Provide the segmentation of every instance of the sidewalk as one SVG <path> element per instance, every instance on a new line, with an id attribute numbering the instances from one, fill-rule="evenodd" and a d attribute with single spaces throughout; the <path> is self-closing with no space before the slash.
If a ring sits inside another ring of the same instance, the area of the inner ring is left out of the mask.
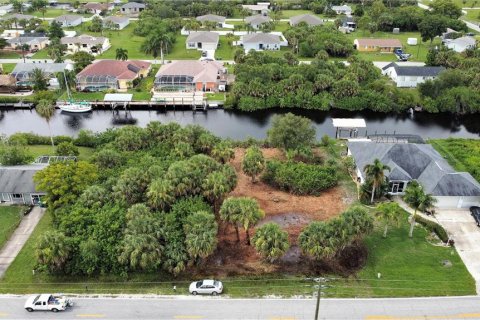
<path id="1" fill-rule="evenodd" d="M 39 207 L 35 207 L 28 215 L 24 217 L 17 228 L 1 250 L 0 251 L 0 278 L 2 278 L 5 272 L 16 257 L 28 239 L 46 210 Z"/>

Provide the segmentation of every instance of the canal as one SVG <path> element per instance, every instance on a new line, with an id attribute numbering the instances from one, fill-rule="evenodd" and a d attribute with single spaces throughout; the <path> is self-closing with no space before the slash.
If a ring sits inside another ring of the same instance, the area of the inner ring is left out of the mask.
<path id="1" fill-rule="evenodd" d="M 359 130 L 359 136 L 364 136 L 367 130 L 369 134 L 376 133 L 395 133 L 420 135 L 424 138 L 445 138 L 449 137 L 478 138 L 480 134 L 480 114 L 461 117 L 457 117 L 450 114 L 387 114 L 368 111 L 358 112 L 349 112 L 338 110 L 323 112 L 308 110 L 272 110 L 247 113 L 220 109 L 194 113 L 190 110 L 180 111 L 174 111 L 138 110 L 129 112 L 123 111 L 99 110 L 84 114 L 66 114 L 58 110 L 51 120 L 52 131 L 56 135 L 67 135 L 74 136 L 82 129 L 101 131 L 126 124 L 134 124 L 144 127 L 151 121 L 159 121 L 163 123 L 175 121 L 182 125 L 197 124 L 206 128 L 218 136 L 236 139 L 244 139 L 248 137 L 264 138 L 275 114 L 290 112 L 307 117 L 312 120 L 317 131 L 317 137 L 327 134 L 331 136 L 335 134 L 331 119 L 337 117 L 342 118 L 365 118 L 367 125 L 366 130 Z M 44 119 L 40 118 L 34 110 L 13 110 L 0 110 L 0 134 L 10 135 L 16 132 L 31 132 L 43 135 L 49 135 L 48 127 Z"/>

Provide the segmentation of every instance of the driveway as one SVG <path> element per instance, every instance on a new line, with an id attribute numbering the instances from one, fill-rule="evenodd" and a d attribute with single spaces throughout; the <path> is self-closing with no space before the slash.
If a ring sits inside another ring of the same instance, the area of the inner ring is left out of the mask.
<path id="1" fill-rule="evenodd" d="M 22 220 L 19 225 L 10 238 L 4 246 L 0 251 L 0 278 L 2 278 L 5 272 L 18 254 L 28 239 L 46 210 L 39 207 L 35 207 L 28 215 L 24 216 Z"/>
<path id="2" fill-rule="evenodd" d="M 476 281 L 477 290 L 477 294 L 480 294 L 480 229 L 473 220 L 468 209 L 436 209 L 436 213 L 435 216 L 443 227 L 444 227 L 455 242 L 455 246 L 464 263 L 471 274 Z"/>

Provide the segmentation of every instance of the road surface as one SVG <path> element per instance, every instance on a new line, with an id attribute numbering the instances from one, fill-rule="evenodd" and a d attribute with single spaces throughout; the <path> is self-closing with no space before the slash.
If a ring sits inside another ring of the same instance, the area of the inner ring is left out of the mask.
<path id="1" fill-rule="evenodd" d="M 26 297 L 13 297 L 1 296 L 0 301 L 0 319 L 184 319 L 210 319 L 214 320 L 247 319 L 255 320 L 259 319 L 274 320 L 314 319 L 315 307 L 315 299 L 226 299 L 210 297 L 143 298 L 76 298 L 74 307 L 66 311 L 55 314 L 48 312 L 38 312 L 29 313 L 22 308 Z M 480 319 L 480 297 L 454 297 L 448 298 L 377 299 L 322 299 L 320 306 L 320 314 L 319 319 L 382 320 L 476 319 Z"/>

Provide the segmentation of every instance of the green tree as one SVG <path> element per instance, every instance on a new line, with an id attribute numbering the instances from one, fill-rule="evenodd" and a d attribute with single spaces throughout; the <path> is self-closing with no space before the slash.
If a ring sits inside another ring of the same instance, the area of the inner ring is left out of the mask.
<path id="1" fill-rule="evenodd" d="M 35 254 L 37 262 L 41 267 L 45 268 L 51 272 L 62 271 L 67 261 L 71 255 L 72 249 L 68 242 L 68 238 L 60 231 L 52 230 L 54 231 L 48 231 L 43 234 L 35 245 Z"/>
<path id="2" fill-rule="evenodd" d="M 153 208 L 157 209 L 161 209 L 163 210 L 170 206 L 175 200 L 174 188 L 171 181 L 163 179 L 158 179 L 153 181 L 148 188 L 147 196 L 149 205 Z"/>
<path id="3" fill-rule="evenodd" d="M 4 142 L 0 140 L 0 164 L 7 166 L 19 165 L 26 164 L 30 163 L 34 158 L 25 145 L 20 143 Z"/>
<path id="4" fill-rule="evenodd" d="M 47 90 L 48 84 L 48 78 L 44 72 L 39 68 L 35 68 L 32 72 L 31 78 L 32 78 L 33 85 L 33 89 L 36 91 L 43 91 Z"/>
<path id="5" fill-rule="evenodd" d="M 61 156 L 78 156 L 79 154 L 79 150 L 77 146 L 73 145 L 73 143 L 71 142 L 65 142 L 58 143 L 55 154 Z"/>
<path id="6" fill-rule="evenodd" d="M 8 44 L 7 40 L 3 38 L 0 38 L 0 49 L 4 49 Z"/>
<path id="7" fill-rule="evenodd" d="M 100 32 L 103 36 L 103 22 L 101 18 L 97 16 L 94 16 L 92 20 L 90 25 L 88 26 L 88 30 L 92 32 Z"/>
<path id="8" fill-rule="evenodd" d="M 280 228 L 279 224 L 273 223 L 266 223 L 257 229 L 253 238 L 252 239 L 253 244 L 255 248 L 263 257 L 263 258 L 272 263 L 279 258 L 284 255 L 289 248 L 288 233 Z"/>
<path id="9" fill-rule="evenodd" d="M 461 17 L 462 15 L 462 11 L 461 7 L 457 5 L 451 0 L 435 0 L 430 3 L 429 2 L 429 6 L 432 10 L 432 13 L 435 14 L 442 15 L 453 19 L 457 19 Z"/>
<path id="10" fill-rule="evenodd" d="M 45 14 L 48 4 L 49 3 L 45 0 L 32 0 L 31 2 L 31 6 L 33 10 L 36 10 L 42 12 L 43 20 L 45 20 Z"/>
<path id="11" fill-rule="evenodd" d="M 86 52 L 82 51 L 78 51 L 71 56 L 71 59 L 74 63 L 74 68 L 77 73 L 84 69 L 85 67 L 89 65 L 95 60 L 94 56 Z"/>
<path id="12" fill-rule="evenodd" d="M 300 234 L 298 240 L 299 245 L 303 253 L 311 257 L 315 260 L 320 260 L 325 259 L 329 260 L 333 258 L 339 249 L 341 244 L 340 239 L 335 234 L 332 224 L 324 221 L 316 221 L 309 224 Z"/>
<path id="13" fill-rule="evenodd" d="M 55 38 L 51 40 L 50 44 L 47 49 L 48 56 L 56 63 L 60 63 L 64 61 L 64 56 L 66 49 L 66 45 L 62 44 L 61 45 L 60 39 Z M 62 79 L 63 77 L 63 72 L 62 74 Z M 64 70 L 67 71 L 69 70 Z"/>
<path id="14" fill-rule="evenodd" d="M 289 113 L 285 115 L 274 115 L 272 123 L 272 127 L 268 130 L 267 135 L 268 142 L 272 145 L 287 150 L 293 150 L 302 147 L 308 147 L 312 146 L 315 140 L 315 129 L 309 119 Z"/>
<path id="15" fill-rule="evenodd" d="M 121 174 L 113 188 L 114 194 L 128 205 L 132 205 L 136 203 L 143 202 L 146 195 L 146 191 L 150 181 L 147 172 L 138 167 L 129 167 Z"/>
<path id="16" fill-rule="evenodd" d="M 236 175 L 234 169 L 229 166 L 225 166 L 222 170 L 212 172 L 206 176 L 202 184 L 203 194 L 213 205 L 215 215 L 218 211 L 218 206 L 221 202 L 225 195 L 229 193 L 233 190 L 236 185 Z"/>
<path id="17" fill-rule="evenodd" d="M 250 234 L 249 232 L 251 227 L 255 225 L 263 218 L 264 218 L 265 214 L 260 208 L 257 201 L 255 199 L 244 197 L 246 198 L 240 198 L 240 209 L 238 213 L 238 223 L 243 226 L 246 236 L 246 244 L 250 246 Z"/>
<path id="18" fill-rule="evenodd" d="M 168 51 L 168 47 L 172 45 L 173 41 L 170 35 L 161 31 L 156 31 L 151 33 L 150 33 L 144 41 L 141 46 L 141 51 L 147 54 L 151 54 L 156 60 L 160 54 L 161 60 L 161 64 L 164 64 L 164 53 Z"/>
<path id="19" fill-rule="evenodd" d="M 117 48 L 116 51 L 116 55 L 115 59 L 124 61 L 128 60 L 128 51 L 125 49 L 121 48 Z"/>
<path id="20" fill-rule="evenodd" d="M 212 254 L 216 248 L 217 244 L 217 238 L 218 226 L 214 215 L 209 212 L 203 211 L 199 211 L 187 217 L 183 227 L 186 236 L 185 241 L 186 249 L 191 259 L 196 260 L 205 258 Z"/>
<path id="21" fill-rule="evenodd" d="M 411 223 L 409 233 L 409 237 L 412 238 L 413 236 L 413 230 L 415 225 L 416 219 L 416 215 L 418 210 L 424 211 L 429 209 L 433 207 L 437 200 L 430 194 L 426 194 L 422 186 L 415 180 L 409 182 L 405 189 L 405 193 L 403 198 L 406 203 L 412 207 L 413 207 L 414 211 L 410 221 Z"/>
<path id="22" fill-rule="evenodd" d="M 216 160 L 221 162 L 222 163 L 226 163 L 232 159 L 234 158 L 234 151 L 232 147 L 230 142 L 224 140 L 214 145 L 212 150 L 211 152 L 211 156 Z"/>
<path id="23" fill-rule="evenodd" d="M 398 225 L 401 219 L 402 215 L 402 210 L 399 205 L 395 202 L 385 202 L 378 205 L 374 213 L 376 218 L 384 224 L 384 230 L 383 237 L 385 238 L 387 237 L 388 227 L 393 224 Z"/>
<path id="24" fill-rule="evenodd" d="M 434 38 L 441 35 L 446 31 L 448 24 L 448 19 L 444 16 L 432 14 L 427 14 L 423 19 L 418 25 L 418 29 L 420 32 L 422 39 L 425 43 L 429 39 L 431 44 Z"/>
<path id="25" fill-rule="evenodd" d="M 50 40 L 56 39 L 60 39 L 65 36 L 65 34 L 62 28 L 62 27 L 61 23 L 54 21 L 52 21 L 48 28 L 48 33 L 47 33 Z"/>
<path id="26" fill-rule="evenodd" d="M 54 116 L 55 112 L 55 107 L 51 101 L 44 99 L 39 101 L 35 109 L 39 116 L 44 119 L 47 123 L 49 129 L 52 148 L 55 148 L 54 143 L 53 136 L 51 128 L 50 123 L 51 118 Z"/>
<path id="27" fill-rule="evenodd" d="M 364 167 L 364 171 L 366 176 L 366 180 L 370 180 L 372 183 L 372 187 L 371 198 L 370 202 L 373 203 L 375 195 L 375 190 L 376 192 L 377 188 L 383 184 L 385 180 L 385 176 L 384 172 L 386 171 L 390 171 L 390 167 L 381 163 L 379 159 L 375 159 L 373 163 L 374 164 L 368 164 Z"/>
<path id="28" fill-rule="evenodd" d="M 244 158 L 242 162 L 242 169 L 244 173 L 252 178 L 252 182 L 255 183 L 255 179 L 265 168 L 265 159 L 261 150 L 256 146 L 252 146 L 247 149 L 245 153 Z"/>

